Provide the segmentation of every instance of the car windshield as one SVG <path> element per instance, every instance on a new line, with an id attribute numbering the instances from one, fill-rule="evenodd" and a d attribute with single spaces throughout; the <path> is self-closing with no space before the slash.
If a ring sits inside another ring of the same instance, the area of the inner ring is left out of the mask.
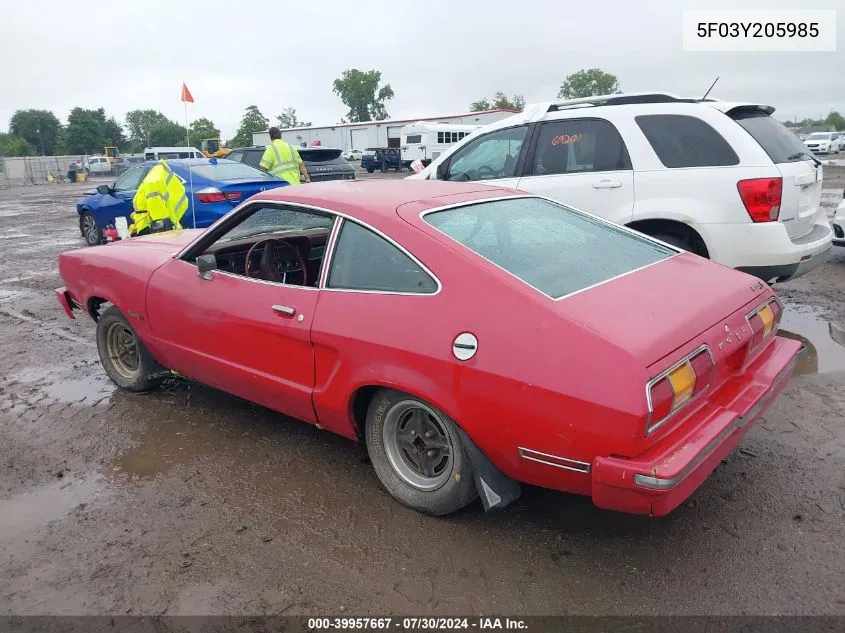
<path id="1" fill-rule="evenodd" d="M 314 214 L 305 214 L 301 212 L 273 206 L 267 206 L 259 209 L 217 241 L 226 242 L 239 239 L 294 230 L 300 231 L 314 229 L 331 229 L 334 220 L 330 217 Z"/>
<path id="2" fill-rule="evenodd" d="M 829 134 L 831 133 L 813 133 L 809 135 L 808 140 L 829 140 L 831 135 Z"/>
<path id="3" fill-rule="evenodd" d="M 207 179 L 217 181 L 246 180 L 269 180 L 274 178 L 272 175 L 245 164 L 241 163 L 230 162 L 224 163 L 221 162 L 216 164 L 207 164 L 199 165 L 193 168 L 193 172 Z"/>
<path id="4" fill-rule="evenodd" d="M 677 251 L 645 237 L 541 198 L 522 197 L 480 203 L 428 213 L 423 218 L 433 227 L 550 297 L 556 299 L 673 256 Z"/>

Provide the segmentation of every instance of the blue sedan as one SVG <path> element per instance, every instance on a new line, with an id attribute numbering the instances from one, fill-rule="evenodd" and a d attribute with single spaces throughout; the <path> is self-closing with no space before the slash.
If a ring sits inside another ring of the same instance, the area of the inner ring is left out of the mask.
<path id="1" fill-rule="evenodd" d="M 189 206 L 181 221 L 183 226 L 191 228 L 205 228 L 247 199 L 258 192 L 288 185 L 285 181 L 248 165 L 223 159 L 175 159 L 166 161 L 170 167 L 182 181 L 189 195 Z M 76 206 L 81 234 L 90 246 L 104 243 L 103 228 L 114 223 L 116 217 L 125 216 L 130 225 L 135 191 L 157 161 L 148 161 L 126 171 L 111 184 L 103 184 L 83 198 Z"/>

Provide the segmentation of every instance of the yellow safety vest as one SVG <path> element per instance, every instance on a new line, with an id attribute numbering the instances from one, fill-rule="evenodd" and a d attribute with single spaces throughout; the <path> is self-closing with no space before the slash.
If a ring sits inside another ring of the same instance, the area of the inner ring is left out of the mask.
<path id="1" fill-rule="evenodd" d="M 189 204 L 187 192 L 180 178 L 170 169 L 165 160 L 161 160 L 158 165 L 152 168 L 140 185 L 133 199 L 133 206 L 135 210 L 131 215 L 133 223 L 129 228 L 130 233 L 137 234 L 143 230 L 149 228 L 154 221 L 170 219 L 174 229 L 182 228 L 180 220 L 188 208 Z"/>
<path id="2" fill-rule="evenodd" d="M 267 146 L 260 162 L 259 166 L 277 177 L 285 180 L 291 185 L 300 185 L 300 174 L 299 165 L 303 162 L 296 148 L 280 139 L 276 139 Z"/>

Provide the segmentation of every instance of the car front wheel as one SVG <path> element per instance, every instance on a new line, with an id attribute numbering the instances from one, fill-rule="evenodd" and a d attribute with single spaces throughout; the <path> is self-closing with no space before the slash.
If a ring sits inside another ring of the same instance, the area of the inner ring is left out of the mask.
<path id="1" fill-rule="evenodd" d="M 117 386 L 133 392 L 146 392 L 158 386 L 166 372 L 152 357 L 128 321 L 114 305 L 104 311 L 97 321 L 97 347 L 101 362 L 108 376 Z"/>
<path id="2" fill-rule="evenodd" d="M 91 213 L 86 211 L 82 215 L 80 218 L 80 227 L 81 233 L 88 245 L 93 246 L 98 245 L 103 243 L 103 238 L 102 231 L 97 222 L 95 217 Z"/>
<path id="3" fill-rule="evenodd" d="M 452 513 L 471 503 L 477 495 L 470 461 L 453 421 L 445 413 L 417 398 L 395 390 L 383 389 L 376 393 L 369 406 L 366 419 L 366 439 L 369 456 L 381 484 L 398 501 L 420 512 L 433 515 L 444 515 Z"/>

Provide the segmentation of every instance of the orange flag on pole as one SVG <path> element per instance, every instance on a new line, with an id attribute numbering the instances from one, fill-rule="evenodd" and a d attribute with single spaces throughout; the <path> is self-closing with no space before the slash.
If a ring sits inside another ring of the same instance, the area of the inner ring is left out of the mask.
<path id="1" fill-rule="evenodd" d="M 186 102 L 194 103 L 194 99 L 186 84 L 183 82 L 181 97 L 181 101 Z"/>

